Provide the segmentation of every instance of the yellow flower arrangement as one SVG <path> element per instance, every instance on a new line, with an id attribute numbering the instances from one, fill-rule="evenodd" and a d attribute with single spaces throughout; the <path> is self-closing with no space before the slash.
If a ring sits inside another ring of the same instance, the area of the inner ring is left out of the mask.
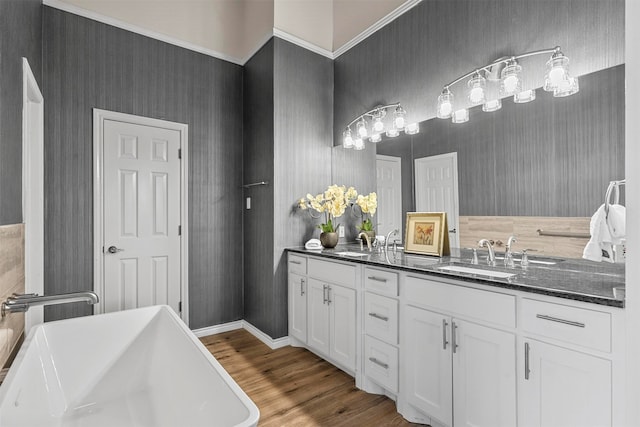
<path id="1" fill-rule="evenodd" d="M 357 192 L 353 187 L 339 186 L 334 184 L 330 186 L 322 193 L 315 196 L 307 194 L 306 198 L 302 198 L 297 202 L 300 209 L 305 210 L 310 208 L 318 212 L 325 214 L 325 222 L 317 226 L 324 232 L 334 232 L 338 229 L 339 224 L 334 226 L 333 220 L 343 215 L 352 200 L 357 197 Z"/>
<path id="2" fill-rule="evenodd" d="M 361 208 L 363 221 L 360 226 L 361 231 L 373 231 L 373 224 L 371 218 L 375 213 L 377 209 L 377 195 L 375 192 L 371 192 L 368 196 L 360 195 L 357 196 L 356 204 Z"/>

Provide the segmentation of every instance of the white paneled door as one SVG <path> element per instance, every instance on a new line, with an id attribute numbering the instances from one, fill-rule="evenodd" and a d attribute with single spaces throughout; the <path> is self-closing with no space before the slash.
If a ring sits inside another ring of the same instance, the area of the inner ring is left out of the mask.
<path id="1" fill-rule="evenodd" d="M 381 155 L 376 155 L 376 161 L 377 183 L 378 209 L 377 214 L 377 228 L 378 234 L 385 235 L 394 230 L 399 230 L 399 234 L 398 239 L 402 239 L 402 200 L 401 165 L 401 159 L 397 157 Z"/>
<path id="2" fill-rule="evenodd" d="M 449 231 L 449 239 L 451 247 L 459 247 L 458 224 L 459 211 L 458 188 L 457 153 L 450 153 L 441 155 L 415 159 L 415 186 L 416 212 L 446 212 Z"/>
<path id="3" fill-rule="evenodd" d="M 179 151 L 181 147 L 181 133 L 177 130 L 131 123 L 115 120 L 103 120 L 103 229 L 104 288 L 102 298 L 103 313 L 159 304 L 168 304 L 179 314 L 181 297 L 181 163 Z"/>

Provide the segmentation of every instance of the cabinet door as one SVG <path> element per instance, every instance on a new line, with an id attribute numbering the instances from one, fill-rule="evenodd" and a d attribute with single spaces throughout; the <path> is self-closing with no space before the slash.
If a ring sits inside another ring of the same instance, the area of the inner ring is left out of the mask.
<path id="1" fill-rule="evenodd" d="M 516 350 L 515 335 L 453 318 L 452 323 L 453 385 L 454 417 L 456 427 L 511 427 L 516 425 Z"/>
<path id="2" fill-rule="evenodd" d="M 312 348 L 322 354 L 328 356 L 329 352 L 329 312 L 327 300 L 328 287 L 326 283 L 313 279 L 308 278 L 307 291 L 307 344 Z"/>
<path id="3" fill-rule="evenodd" d="M 550 427 L 603 427 L 612 425 L 612 412 L 611 408 L 612 394 L 611 365 L 610 361 L 542 342 L 526 339 L 523 348 L 524 360 L 528 362 L 529 371 L 527 380 L 523 371 L 521 401 L 523 413 L 521 426 Z"/>
<path id="4" fill-rule="evenodd" d="M 329 295 L 330 329 L 330 357 L 335 361 L 348 369 L 355 370 L 356 362 L 356 290 L 345 288 L 340 286 L 330 285 Z"/>
<path id="5" fill-rule="evenodd" d="M 305 277 L 294 273 L 289 273 L 289 290 L 288 294 L 289 316 L 289 335 L 305 343 L 307 338 L 307 286 Z"/>
<path id="6" fill-rule="evenodd" d="M 448 317 L 422 309 L 409 306 L 405 309 L 404 361 L 405 365 L 404 370 L 407 401 L 421 411 L 448 426 L 452 426 L 452 361 L 448 331 L 451 322 Z"/>

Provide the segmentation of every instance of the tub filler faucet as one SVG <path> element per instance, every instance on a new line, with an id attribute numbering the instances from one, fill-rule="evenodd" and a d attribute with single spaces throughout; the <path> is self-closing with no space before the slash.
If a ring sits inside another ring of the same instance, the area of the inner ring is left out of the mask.
<path id="1" fill-rule="evenodd" d="M 77 292 L 46 296 L 40 296 L 36 294 L 14 294 L 6 299 L 1 306 L 1 314 L 4 318 L 7 313 L 22 312 L 26 312 L 31 306 L 48 305 L 54 305 L 75 302 L 79 302 L 83 301 L 91 305 L 99 303 L 99 297 L 93 292 L 87 290 L 82 292 Z"/>

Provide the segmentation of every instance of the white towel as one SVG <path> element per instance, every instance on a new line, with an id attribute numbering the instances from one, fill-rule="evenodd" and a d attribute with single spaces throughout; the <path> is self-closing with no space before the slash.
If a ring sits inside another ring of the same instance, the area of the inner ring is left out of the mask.
<path id="1" fill-rule="evenodd" d="M 616 204 L 610 204 L 608 218 L 605 210 L 605 206 L 603 203 L 598 209 L 591 218 L 590 225 L 590 230 L 591 238 L 585 247 L 583 254 L 584 259 L 600 262 L 600 261 L 615 262 L 614 258 L 613 245 L 618 245 L 623 244 L 626 237 L 626 210 L 624 206 Z"/>

